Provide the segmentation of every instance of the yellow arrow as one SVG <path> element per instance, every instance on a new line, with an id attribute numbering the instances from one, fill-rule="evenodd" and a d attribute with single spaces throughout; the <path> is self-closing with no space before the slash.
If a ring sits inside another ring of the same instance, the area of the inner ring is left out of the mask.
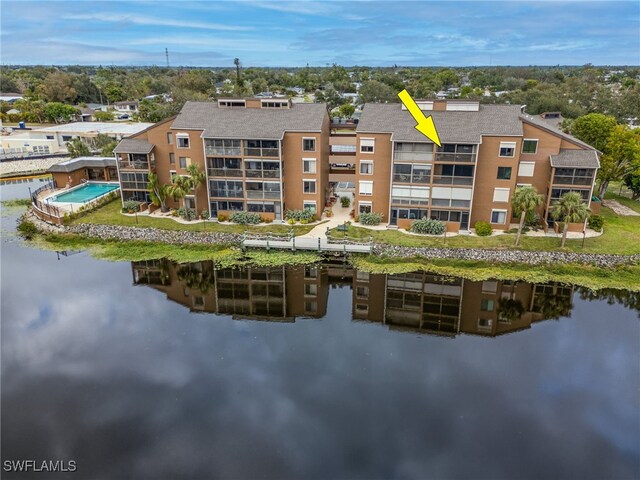
<path id="1" fill-rule="evenodd" d="M 430 116 L 426 117 L 425 115 L 413 99 L 406 89 L 397 95 L 418 124 L 415 127 L 416 129 L 434 143 L 440 147 L 441 144 L 433 118 Z"/>

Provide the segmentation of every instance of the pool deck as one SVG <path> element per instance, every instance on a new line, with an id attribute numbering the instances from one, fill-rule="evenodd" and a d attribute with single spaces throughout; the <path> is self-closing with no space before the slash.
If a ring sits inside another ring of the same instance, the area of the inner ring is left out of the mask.
<path id="1" fill-rule="evenodd" d="M 44 192 L 38 196 L 39 200 L 50 205 L 69 212 L 77 211 L 82 206 L 92 203 L 105 195 L 117 190 L 117 188 L 102 194 L 86 202 L 67 202 L 51 201 L 50 199 L 59 195 L 68 193 L 81 188 L 86 185 L 94 183 L 105 184 L 116 186 L 119 188 L 120 186 L 118 182 L 93 182 L 89 181 L 69 188 L 63 188 L 55 189 L 52 191 Z"/>

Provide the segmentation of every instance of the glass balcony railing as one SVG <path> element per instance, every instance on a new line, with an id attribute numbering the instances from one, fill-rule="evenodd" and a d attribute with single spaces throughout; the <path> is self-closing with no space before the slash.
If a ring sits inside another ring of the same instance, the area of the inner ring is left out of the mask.
<path id="1" fill-rule="evenodd" d="M 251 178 L 280 178 L 280 169 L 274 170 L 266 170 L 250 169 L 246 169 L 245 172 L 246 177 Z"/>
<path id="2" fill-rule="evenodd" d="M 243 173 L 241 169 L 214 168 L 213 168 L 208 168 L 208 176 L 213 177 L 217 176 L 220 177 L 242 177 Z"/>
<path id="3" fill-rule="evenodd" d="M 241 156 L 242 149 L 239 147 L 222 147 L 206 146 L 205 149 L 206 155 L 215 156 Z"/>
<path id="4" fill-rule="evenodd" d="M 247 157 L 279 157 L 279 148 L 252 148 L 248 147 L 244 149 L 244 155 Z"/>
<path id="5" fill-rule="evenodd" d="M 473 177 L 455 176 L 450 176 L 434 175 L 433 180 L 433 184 L 448 185 L 473 185 Z"/>
<path id="6" fill-rule="evenodd" d="M 436 161 L 453 162 L 475 162 L 476 153 L 455 153 L 437 152 L 435 158 Z"/>
<path id="7" fill-rule="evenodd" d="M 431 162 L 433 159 L 433 153 L 429 152 L 408 152 L 396 151 L 394 155 L 394 160 L 399 161 L 406 161 L 427 162 Z"/>
<path id="8" fill-rule="evenodd" d="M 430 183 L 430 174 L 422 174 L 424 175 L 416 174 L 411 175 L 409 174 L 393 174 L 393 181 L 400 183 L 411 183 L 426 184 Z"/>
<path id="9" fill-rule="evenodd" d="M 256 199 L 280 199 L 280 192 L 278 191 L 251 190 L 246 190 L 247 198 Z"/>
<path id="10" fill-rule="evenodd" d="M 227 198 L 243 198 L 243 189 L 219 189 L 217 190 L 212 190 L 210 193 L 212 198 L 220 197 Z"/>

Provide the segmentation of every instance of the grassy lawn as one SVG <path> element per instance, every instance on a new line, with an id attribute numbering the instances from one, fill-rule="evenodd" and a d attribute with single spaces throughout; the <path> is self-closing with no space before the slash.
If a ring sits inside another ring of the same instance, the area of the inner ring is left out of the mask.
<path id="1" fill-rule="evenodd" d="M 457 236 L 444 239 L 440 237 L 425 237 L 410 235 L 394 230 L 371 230 L 360 227 L 349 226 L 346 238 L 357 241 L 368 241 L 371 236 L 377 242 L 403 246 L 489 248 L 514 248 L 515 234 L 510 234 L 488 237 Z M 584 248 L 582 248 L 582 239 L 568 239 L 564 251 L 588 253 L 600 253 L 631 254 L 640 253 L 640 217 L 623 217 L 615 215 L 609 208 L 602 208 L 601 214 L 605 219 L 604 234 L 598 237 L 586 239 Z M 546 237 L 531 237 L 523 236 L 520 247 L 525 250 L 539 251 L 546 250 L 551 251 L 560 249 L 560 238 Z M 344 232 L 338 232 L 334 229 L 330 232 L 331 236 L 337 239 L 344 238 Z"/>
<path id="2" fill-rule="evenodd" d="M 215 232 L 238 233 L 250 232 L 282 234 L 287 234 L 293 229 L 296 236 L 308 233 L 316 225 L 303 225 L 291 226 L 287 224 L 281 225 L 255 226 L 235 225 L 224 225 L 213 222 L 207 222 L 204 226 L 202 221 L 186 224 L 180 223 L 170 218 L 155 218 L 144 215 L 138 215 L 137 222 L 135 216 L 122 215 L 120 202 L 116 200 L 72 222 L 73 223 L 84 223 L 131 226 L 150 227 L 168 230 L 204 231 Z"/>

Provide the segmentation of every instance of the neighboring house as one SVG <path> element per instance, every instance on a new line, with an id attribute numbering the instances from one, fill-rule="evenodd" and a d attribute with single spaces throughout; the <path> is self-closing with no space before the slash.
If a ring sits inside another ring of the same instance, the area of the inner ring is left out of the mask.
<path id="1" fill-rule="evenodd" d="M 561 114 L 561 112 L 543 112 L 538 116 L 554 127 L 559 128 L 559 125 L 564 121 L 564 117 Z"/>
<path id="2" fill-rule="evenodd" d="M 139 102 L 137 101 L 122 101 L 118 102 L 114 102 L 112 105 L 114 109 L 117 113 L 128 114 L 132 114 L 138 112 Z"/>
<path id="3" fill-rule="evenodd" d="M 28 134 L 31 139 L 39 139 L 54 140 L 60 148 L 66 149 L 66 143 L 75 138 L 80 138 L 88 144 L 92 143 L 93 139 L 99 134 L 104 134 L 109 136 L 116 140 L 131 136 L 153 125 L 149 123 L 129 123 L 91 122 L 73 122 L 75 123 L 64 124 L 47 127 L 33 129 Z"/>
<path id="4" fill-rule="evenodd" d="M 4 102 L 11 103 L 15 102 L 15 101 L 23 99 L 22 95 L 18 93 L 8 92 L 1 92 L 0 95 L 0 102 Z"/>
<path id="5" fill-rule="evenodd" d="M 329 198 L 340 186 L 355 186 L 354 213 L 379 212 L 390 228 L 408 228 L 413 220 L 427 217 L 444 221 L 449 232 L 470 231 L 478 220 L 489 222 L 496 229 L 508 229 L 513 221 L 510 201 L 517 186 L 533 185 L 546 199 L 539 211 L 540 218 L 551 226 L 550 204 L 567 191 L 578 191 L 589 206 L 599 162 L 597 150 L 556 129 L 540 118 L 523 114 L 519 105 L 480 105 L 478 101 L 446 99 L 417 102 L 421 109 L 433 117 L 443 146 L 437 147 L 415 129 L 415 121 L 401 104 L 365 104 L 358 123 L 331 130 L 325 104 L 294 104 L 287 100 L 256 98 L 245 99 L 227 98 L 215 102 L 188 102 L 177 117 L 165 120 L 121 142 L 116 149 L 123 199 L 148 200 L 147 181 L 149 171 L 155 171 L 164 185 L 170 183 L 174 175 L 186 175 L 188 164 L 197 164 L 207 175 L 207 183 L 187 199 L 190 206 L 208 207 L 213 217 L 240 210 L 260 212 L 280 221 L 287 209 L 309 209 L 321 213 Z"/>
<path id="6" fill-rule="evenodd" d="M 117 155 L 123 201 L 131 199 L 148 201 L 147 179 L 149 171 L 155 171 L 163 184 L 170 184 L 174 175 L 186 175 L 188 165 L 195 164 L 207 173 L 207 182 L 196 191 L 198 209 L 208 208 L 213 217 L 243 210 L 257 212 L 276 220 L 283 220 L 285 209 L 308 209 L 321 213 L 327 201 L 329 193 L 329 119 L 325 104 L 292 104 L 288 99 L 220 99 L 216 102 L 187 102 L 179 114 L 121 142 L 114 151 Z M 196 197 L 189 195 L 186 204 L 196 207 Z M 180 204 L 170 200 L 169 205 L 176 207 Z"/>
<path id="7" fill-rule="evenodd" d="M 81 107 L 77 106 L 74 108 L 77 108 L 80 113 L 76 115 L 77 120 L 80 122 L 91 122 L 95 121 L 95 116 L 94 118 L 95 111 L 94 109 L 87 107 Z"/>
<path id="8" fill-rule="evenodd" d="M 97 103 L 87 103 L 87 108 L 97 111 L 107 112 L 109 110 L 109 106 Z"/>
<path id="9" fill-rule="evenodd" d="M 23 130 L 15 130 L 13 134 L 0 137 L 1 146 L 0 151 L 0 155 L 22 156 L 38 154 L 52 154 L 60 152 L 61 148 L 55 139 L 39 138 L 32 138 L 30 135 L 31 131 L 27 133 Z"/>

